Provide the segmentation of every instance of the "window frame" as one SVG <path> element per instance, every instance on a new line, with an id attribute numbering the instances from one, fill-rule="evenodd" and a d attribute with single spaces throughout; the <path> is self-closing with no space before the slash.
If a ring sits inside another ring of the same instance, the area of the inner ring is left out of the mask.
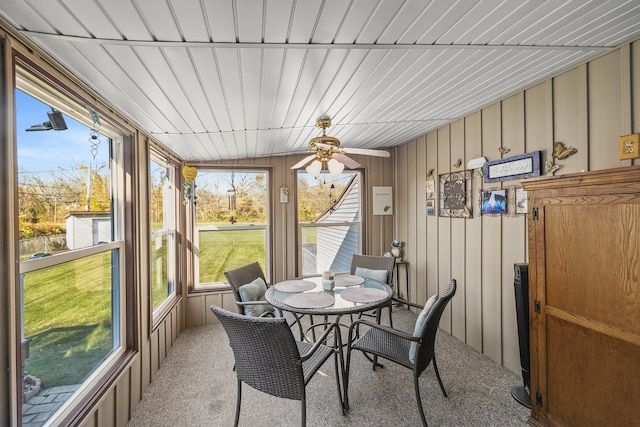
<path id="1" fill-rule="evenodd" d="M 235 230 L 239 231 L 254 230 L 265 227 L 265 277 L 270 284 L 273 270 L 273 220 L 273 204 L 272 197 L 274 193 L 273 172 L 273 166 L 267 165 L 262 166 L 222 165 L 194 165 L 198 168 L 198 173 L 203 172 L 229 173 L 233 172 L 238 173 L 264 173 L 267 180 L 266 188 L 267 192 L 265 196 L 267 213 L 267 220 L 264 226 L 252 227 L 247 225 L 207 226 L 197 227 L 197 206 L 190 202 L 187 205 L 187 235 L 191 248 L 187 249 L 189 264 L 188 294 L 193 294 L 224 291 L 231 290 L 230 285 L 226 282 L 208 282 L 203 284 L 199 283 L 199 233 L 201 229 L 205 231 L 210 230 L 224 231 Z M 196 176 L 196 186 L 198 180 Z"/>
<path id="2" fill-rule="evenodd" d="M 176 161 L 161 152 L 159 147 L 151 144 L 149 152 L 149 171 L 147 175 L 149 196 L 148 206 L 149 230 L 150 235 L 149 246 L 149 309 L 151 313 L 151 330 L 155 330 L 177 303 L 180 297 L 179 274 L 179 245 L 178 236 L 179 212 L 178 208 L 179 202 L 179 191 L 178 166 Z M 153 288 L 152 265 L 153 237 L 171 236 L 170 248 L 167 254 L 167 276 L 169 281 L 173 281 L 173 290 L 157 307 L 153 307 Z M 171 183 L 170 191 L 165 192 L 170 196 L 168 202 L 163 196 L 163 228 L 154 231 L 152 226 L 151 203 L 151 162 L 155 162 L 159 165 L 164 162 L 169 173 L 168 179 Z M 168 219 L 171 224 L 165 228 Z"/>
<path id="3" fill-rule="evenodd" d="M 303 264 L 303 256 L 302 252 L 303 246 L 303 228 L 316 228 L 316 229 L 328 227 L 349 227 L 356 226 L 358 230 L 358 254 L 362 254 L 365 246 L 366 212 L 365 213 L 366 199 L 365 185 L 364 182 L 365 178 L 364 170 L 360 169 L 346 170 L 342 173 L 350 173 L 358 175 L 359 184 L 359 198 L 358 205 L 359 221 L 344 221 L 328 222 L 321 224 L 314 222 L 301 222 L 299 219 L 299 188 L 298 184 L 299 180 L 299 174 L 308 173 L 300 168 L 295 174 L 295 202 L 295 212 L 296 242 L 296 274 L 300 276 L 305 275 Z"/>
<path id="4" fill-rule="evenodd" d="M 113 242 L 71 250 L 47 257 L 20 261 L 13 271 L 15 286 L 11 292 L 14 303 L 13 314 L 10 321 L 13 325 L 11 339 L 13 352 L 10 376 L 15 395 L 21 396 L 22 378 L 22 349 L 20 344 L 22 327 L 20 276 L 29 272 L 101 253 L 117 251 L 118 275 L 112 277 L 112 281 L 117 281 L 117 314 L 111 331 L 119 334 L 118 347 L 110 352 L 81 384 L 79 388 L 57 411 L 46 423 L 74 424 L 80 421 L 103 396 L 110 383 L 131 363 L 139 346 L 137 331 L 135 276 L 133 268 L 138 255 L 134 234 L 135 204 L 133 200 L 134 164 L 135 129 L 124 123 L 109 110 L 104 110 L 94 97 L 77 86 L 65 76 L 43 64 L 41 58 L 14 48 L 12 52 L 11 99 L 15 99 L 15 91 L 20 90 L 90 127 L 89 110 L 97 113 L 101 120 L 100 133 L 111 140 L 110 166 L 111 170 L 111 216 Z M 18 212 L 17 161 L 11 161 L 7 164 L 13 167 L 13 176 L 9 184 L 10 202 Z M 22 399 L 15 398 L 10 409 L 15 422 L 22 423 Z M 15 255 L 19 244 L 18 229 L 18 216 L 10 216 L 14 231 L 10 234 Z M 9 147 L 12 152 L 17 153 L 16 129 L 14 122 Z M 14 119 L 18 116 L 14 105 L 12 115 Z"/>

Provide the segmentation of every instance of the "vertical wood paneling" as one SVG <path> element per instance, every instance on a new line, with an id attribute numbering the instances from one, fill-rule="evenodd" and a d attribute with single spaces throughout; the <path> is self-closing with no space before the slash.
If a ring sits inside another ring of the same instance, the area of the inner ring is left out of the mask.
<path id="1" fill-rule="evenodd" d="M 157 329 L 158 351 L 157 350 L 158 356 L 157 364 L 158 370 L 161 366 L 166 357 L 167 351 L 166 337 L 167 331 L 166 332 L 167 326 L 167 318 L 165 318 L 165 321 L 160 324 Z"/>
<path id="2" fill-rule="evenodd" d="M 400 239 L 407 243 L 403 249 L 404 256 L 409 262 L 408 266 L 409 270 L 409 277 L 417 277 L 417 267 L 416 263 L 417 255 L 417 245 L 418 239 L 416 233 L 417 227 L 417 223 L 419 216 L 417 199 L 420 186 L 416 178 L 411 178 L 407 180 L 407 218 L 406 222 L 407 226 Z M 418 162 L 417 149 L 417 141 L 411 141 L 407 146 L 407 170 L 406 168 L 407 177 L 417 177 Z M 416 282 L 416 289 L 422 285 Z"/>
<path id="3" fill-rule="evenodd" d="M 530 88 L 525 93 L 525 119 L 526 123 L 525 130 L 526 149 L 528 152 L 542 150 L 542 161 L 548 160 L 552 160 L 551 153 L 553 142 L 553 118 L 552 83 L 547 81 Z M 560 175 L 564 169 L 560 168 L 555 174 Z"/>
<path id="4" fill-rule="evenodd" d="M 625 45 L 620 48 L 621 55 L 620 62 L 620 72 L 621 70 L 620 81 L 621 85 L 620 90 L 621 116 L 620 120 L 621 130 L 621 135 L 631 134 L 632 125 L 632 108 L 631 99 L 632 95 L 631 88 L 631 45 Z M 623 166 L 631 165 L 631 161 L 627 160 L 622 163 Z"/>
<path id="5" fill-rule="evenodd" d="M 115 389 L 111 389 L 104 397 L 100 402 L 100 404 L 97 410 L 97 427 L 108 427 L 116 425 L 114 415 L 115 417 Z"/>
<path id="6" fill-rule="evenodd" d="M 183 303 L 179 305 L 176 309 L 172 311 L 171 315 L 172 319 L 172 324 L 175 325 L 172 329 L 171 342 L 172 347 L 175 341 L 182 330 L 182 327 L 179 315 L 184 302 L 184 297 L 183 299 Z"/>
<path id="7" fill-rule="evenodd" d="M 364 211 L 370 220 L 367 225 L 366 232 L 366 241 L 372 255 L 378 255 L 388 251 L 387 246 L 385 232 L 385 222 L 386 216 L 382 215 L 373 215 L 372 210 L 373 202 L 371 196 L 373 187 L 377 185 L 378 179 L 374 171 L 379 170 L 383 173 L 383 167 L 379 159 L 370 159 L 370 166 L 365 174 L 365 178 L 363 188 L 363 192 L 366 196 L 363 201 L 363 205 Z M 397 208 L 394 202 L 394 212 Z M 395 192 L 394 188 L 391 193 Z"/>
<path id="8" fill-rule="evenodd" d="M 190 328 L 198 326 L 204 325 L 204 313 L 201 300 L 202 296 L 200 295 L 196 295 L 185 298 L 186 312 L 186 318 L 187 328 Z"/>
<path id="9" fill-rule="evenodd" d="M 456 273 L 454 275 L 457 281 L 457 288 L 455 296 L 450 303 L 451 309 L 451 322 L 452 326 L 451 333 L 459 339 L 464 341 L 466 334 L 465 322 L 466 288 L 465 275 L 466 253 L 465 249 L 466 233 L 466 223 L 467 219 L 451 219 L 451 271 Z M 460 171 L 466 169 L 465 148 L 464 140 L 465 132 L 464 120 L 459 120 L 452 123 L 450 127 L 450 141 L 451 159 L 454 164 L 459 158 L 463 163 L 457 168 L 452 165 L 452 171 Z M 467 184 L 471 184 L 470 180 Z"/>
<path id="10" fill-rule="evenodd" d="M 151 340 L 143 340 L 141 347 L 141 389 L 140 391 L 142 396 L 151 382 L 151 359 L 151 355 L 153 348 L 151 344 Z"/>
<path id="11" fill-rule="evenodd" d="M 526 225 L 524 216 L 511 217 L 503 215 L 502 220 L 502 305 L 502 361 L 503 365 L 516 372 L 520 366 L 518 334 L 515 306 L 515 296 L 513 284 L 513 271 L 509 267 L 516 263 L 526 262 Z M 504 100 L 502 104 L 502 132 L 503 144 L 511 148 L 512 152 L 521 153 L 525 152 L 525 128 L 524 91 L 519 93 Z M 502 186 L 517 185 L 519 181 L 505 181 Z"/>
<path id="12" fill-rule="evenodd" d="M 155 378 L 156 374 L 160 366 L 159 343 L 159 333 L 157 329 L 150 335 L 150 366 L 149 364 L 151 383 Z"/>
<path id="13" fill-rule="evenodd" d="M 394 214 L 396 223 L 393 239 L 398 239 L 406 242 L 410 228 L 408 227 L 409 215 L 410 195 L 409 190 L 409 177 L 407 170 L 410 161 L 409 148 L 411 144 L 405 144 L 395 150 L 396 155 L 403 167 L 395 170 L 396 177 L 394 189 L 395 193 Z M 415 161 L 413 167 L 415 171 Z M 415 250 L 415 247 L 410 250 Z M 415 148 L 412 150 L 415 152 Z"/>
<path id="14" fill-rule="evenodd" d="M 132 401 L 130 393 L 131 375 L 131 368 L 121 375 L 116 384 L 115 393 L 116 415 L 115 426 L 120 427 L 125 427 L 132 413 L 131 408 L 131 401 Z"/>
<path id="15" fill-rule="evenodd" d="M 620 95 L 622 90 L 621 75 L 621 52 L 620 49 L 591 61 L 588 68 L 589 124 L 589 153 L 590 159 L 589 170 L 599 170 L 623 166 L 619 159 L 619 137 L 622 133 L 622 103 Z"/>
<path id="16" fill-rule="evenodd" d="M 559 141 L 578 150 L 576 154 L 565 160 L 555 162 L 562 167 L 555 174 L 561 174 L 580 171 L 585 167 L 588 150 L 588 142 L 584 128 L 588 119 L 583 114 L 586 105 L 582 85 L 584 81 L 581 76 L 585 69 L 575 68 L 558 76 L 553 79 L 553 113 L 554 117 L 553 124 L 553 138 L 546 147 L 551 154 L 553 141 Z M 533 114 L 541 110 L 545 105 L 533 105 Z M 538 116 L 541 121 L 545 117 Z M 533 141 L 527 139 L 528 144 Z M 547 159 L 552 160 L 550 154 Z"/>
<path id="17" fill-rule="evenodd" d="M 439 163 L 438 142 L 438 136 L 437 132 L 433 132 L 426 135 L 427 149 L 427 174 L 432 171 L 432 177 L 435 182 L 435 202 L 436 216 L 427 216 L 427 232 L 426 236 L 427 244 L 427 263 L 426 267 L 427 271 L 427 297 L 438 293 L 439 287 L 439 277 L 438 270 L 440 253 L 439 248 L 439 218 L 438 213 L 439 201 L 438 197 L 440 196 L 438 177 L 439 173 L 438 161 Z M 416 295 L 415 290 L 411 295 Z M 448 153 L 448 146 L 446 150 Z"/>
<path id="18" fill-rule="evenodd" d="M 134 409 L 140 401 L 142 396 L 141 375 L 141 357 L 137 356 L 131 364 L 130 367 L 130 372 L 129 376 L 130 380 L 129 393 L 130 398 L 129 407 L 129 411 L 132 413 Z"/>
<path id="19" fill-rule="evenodd" d="M 437 292 L 440 293 L 444 290 L 451 277 L 451 235 L 452 221 L 465 221 L 462 219 L 452 219 L 448 217 L 439 217 L 438 226 L 438 283 Z M 437 134 L 438 154 L 438 170 L 439 174 L 447 173 L 451 172 L 450 135 L 450 127 L 446 126 L 438 130 Z M 451 332 L 451 305 L 449 304 L 443 313 L 440 325 L 446 332 Z"/>
<path id="20" fill-rule="evenodd" d="M 79 427 L 96 427 L 97 425 L 96 417 L 96 413 L 95 411 L 91 413 L 79 424 Z"/>
<path id="21" fill-rule="evenodd" d="M 427 239 L 426 194 L 427 160 L 427 154 L 426 137 L 422 137 L 416 140 L 416 157 L 417 161 L 416 176 L 416 197 L 417 203 L 416 208 L 415 249 L 415 255 L 412 257 L 413 273 L 415 284 L 414 300 L 423 305 L 427 298 Z"/>
<path id="22" fill-rule="evenodd" d="M 466 230 L 465 237 L 465 272 L 464 276 L 465 288 L 465 311 L 464 316 L 466 335 L 465 342 L 478 351 L 482 352 L 482 251 L 478 250 L 482 243 L 482 219 L 478 213 L 478 205 L 474 203 L 472 212 L 473 217 L 465 221 Z M 465 117 L 465 148 L 467 161 L 482 156 L 482 115 L 480 111 Z M 482 186 L 482 177 L 473 176 L 472 181 L 472 196 L 474 200 Z M 461 276 L 458 272 L 454 270 L 454 275 Z"/>
<path id="23" fill-rule="evenodd" d="M 501 256 L 501 219 L 497 217 L 483 216 L 482 221 L 482 246 L 481 244 L 483 262 L 482 279 L 482 297 L 483 353 L 498 363 L 502 363 L 502 318 L 501 271 L 502 267 Z M 501 131 L 501 107 L 499 103 L 490 106 L 482 110 L 482 137 L 483 151 L 490 160 L 494 158 L 492 154 L 497 152 L 498 147 L 502 146 Z M 489 187 L 496 188 L 496 184 Z"/>
<path id="24" fill-rule="evenodd" d="M 295 188 L 287 183 L 287 178 L 283 158 L 273 159 L 273 163 L 277 163 L 279 167 L 275 167 L 269 177 L 270 183 L 269 191 L 271 192 L 270 202 L 271 204 L 270 215 L 272 215 L 271 222 L 274 228 L 271 233 L 273 239 L 269 243 L 272 248 L 288 248 L 287 242 L 291 235 L 295 235 L 295 230 L 290 230 L 286 227 L 281 227 L 290 219 L 288 205 L 292 203 L 295 198 L 293 197 Z M 268 263 L 273 269 L 268 280 L 276 283 L 281 280 L 287 275 L 290 268 L 295 269 L 295 256 L 291 257 L 284 254 L 275 256 L 275 253 L 270 253 L 271 258 Z M 284 204 L 279 202 L 279 194 L 281 186 L 285 186 L 289 189 L 290 198 L 289 203 Z M 276 229 L 281 231 L 277 233 L 273 232 Z"/>

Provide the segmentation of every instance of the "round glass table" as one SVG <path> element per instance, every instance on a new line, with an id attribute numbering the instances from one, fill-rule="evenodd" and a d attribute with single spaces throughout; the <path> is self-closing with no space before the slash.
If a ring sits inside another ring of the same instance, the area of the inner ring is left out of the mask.
<path id="1" fill-rule="evenodd" d="M 336 286 L 331 290 L 324 290 L 322 283 L 322 277 L 311 277 L 280 282 L 268 288 L 265 294 L 266 301 L 279 310 L 295 313 L 299 323 L 301 315 L 320 315 L 324 317 L 324 322 L 315 325 L 311 316 L 311 325 L 307 331 L 333 323 L 338 328 L 348 326 L 340 323 L 341 317 L 346 314 L 350 315 L 367 311 L 386 305 L 392 297 L 392 289 L 386 284 L 373 280 L 344 274 L 335 276 Z M 335 333 L 333 346 L 338 355 L 340 368 L 337 380 L 338 386 L 342 391 L 344 398 L 344 390 L 340 383 L 344 385 L 345 371 L 343 348 L 341 333 Z M 343 411 L 350 409 L 343 399 Z M 313 336 L 311 341 L 315 340 L 315 331 Z M 328 316 L 334 316 L 331 321 Z M 303 338 L 308 339 L 305 333 Z"/>
<path id="2" fill-rule="evenodd" d="M 324 290 L 322 283 L 322 277 L 311 277 L 280 282 L 269 288 L 265 294 L 266 301 L 273 306 L 281 310 L 299 314 L 330 316 L 334 315 L 340 317 L 341 315 L 359 313 L 380 307 L 388 303 L 392 296 L 392 289 L 386 284 L 370 279 L 345 274 L 336 276 L 336 286 L 331 290 Z M 297 281 L 300 286 L 295 286 Z"/>

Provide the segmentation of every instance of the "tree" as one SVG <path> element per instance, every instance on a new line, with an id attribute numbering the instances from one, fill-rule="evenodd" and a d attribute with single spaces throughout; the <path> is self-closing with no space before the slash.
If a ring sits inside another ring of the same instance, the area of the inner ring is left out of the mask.
<path id="1" fill-rule="evenodd" d="M 63 168 L 43 174 L 23 172 L 19 173 L 20 181 L 18 189 L 20 223 L 42 223 L 61 224 L 65 214 L 70 211 L 87 210 L 101 212 L 108 212 L 111 208 L 110 173 L 105 163 L 96 167 L 79 164 L 68 168 Z"/>

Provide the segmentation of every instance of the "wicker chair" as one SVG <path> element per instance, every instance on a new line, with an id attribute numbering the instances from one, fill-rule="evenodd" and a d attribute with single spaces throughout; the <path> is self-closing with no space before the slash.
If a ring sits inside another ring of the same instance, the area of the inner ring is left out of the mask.
<path id="1" fill-rule="evenodd" d="M 333 354 L 340 411 L 345 414 L 340 384 L 337 344 L 332 347 L 322 344 L 336 326 L 330 324 L 315 344 L 295 340 L 284 318 L 252 317 L 235 314 L 212 304 L 211 309 L 226 331 L 234 355 L 237 378 L 237 400 L 234 426 L 238 427 L 241 404 L 241 388 L 243 382 L 260 391 L 278 397 L 301 401 L 302 410 L 301 425 L 306 426 L 306 385 L 322 365 Z"/>
<path id="2" fill-rule="evenodd" d="M 250 305 L 270 305 L 265 302 L 249 301 L 243 302 L 239 292 L 240 287 L 251 282 L 259 277 L 267 283 L 262 269 L 258 262 L 254 262 L 225 272 L 223 272 L 232 290 L 238 310 L 240 314 L 246 315 L 245 308 Z M 304 334 L 298 317 L 294 314 L 289 312 L 279 313 L 273 307 L 265 313 L 268 316 L 275 317 L 277 316 L 284 317 L 290 327 L 297 324 L 301 338 Z"/>
<path id="3" fill-rule="evenodd" d="M 455 279 L 451 279 L 450 283 L 441 296 L 435 302 L 428 312 L 424 311 L 426 318 L 421 333 L 417 336 L 364 320 L 359 320 L 350 325 L 347 353 L 344 401 L 348 410 L 348 396 L 349 374 L 352 350 L 359 350 L 366 354 L 377 356 L 398 364 L 412 370 L 414 374 L 414 385 L 417 403 L 423 425 L 427 426 L 420 395 L 419 378 L 422 372 L 432 363 L 435 371 L 436 377 L 443 395 L 448 396 L 441 380 L 437 366 L 435 354 L 435 339 L 441 317 L 446 306 L 455 294 L 457 285 Z M 370 328 L 358 338 L 360 325 L 365 325 Z M 414 350 L 414 362 L 411 361 L 411 355 Z M 420 307 L 414 303 L 410 305 Z M 415 342 L 413 350 L 411 344 Z"/>
<path id="4" fill-rule="evenodd" d="M 352 259 L 350 269 L 350 274 L 355 275 L 358 267 L 374 270 L 386 270 L 387 272 L 385 283 L 392 287 L 393 287 L 393 271 L 395 263 L 395 259 L 392 257 L 379 256 L 361 255 L 352 255 Z M 378 310 L 369 311 L 362 313 L 362 315 L 375 316 L 379 322 L 381 314 L 381 309 L 376 309 Z M 392 306 L 393 300 L 389 300 L 388 308 L 389 310 L 389 318 L 390 326 L 393 327 L 392 314 Z"/>

